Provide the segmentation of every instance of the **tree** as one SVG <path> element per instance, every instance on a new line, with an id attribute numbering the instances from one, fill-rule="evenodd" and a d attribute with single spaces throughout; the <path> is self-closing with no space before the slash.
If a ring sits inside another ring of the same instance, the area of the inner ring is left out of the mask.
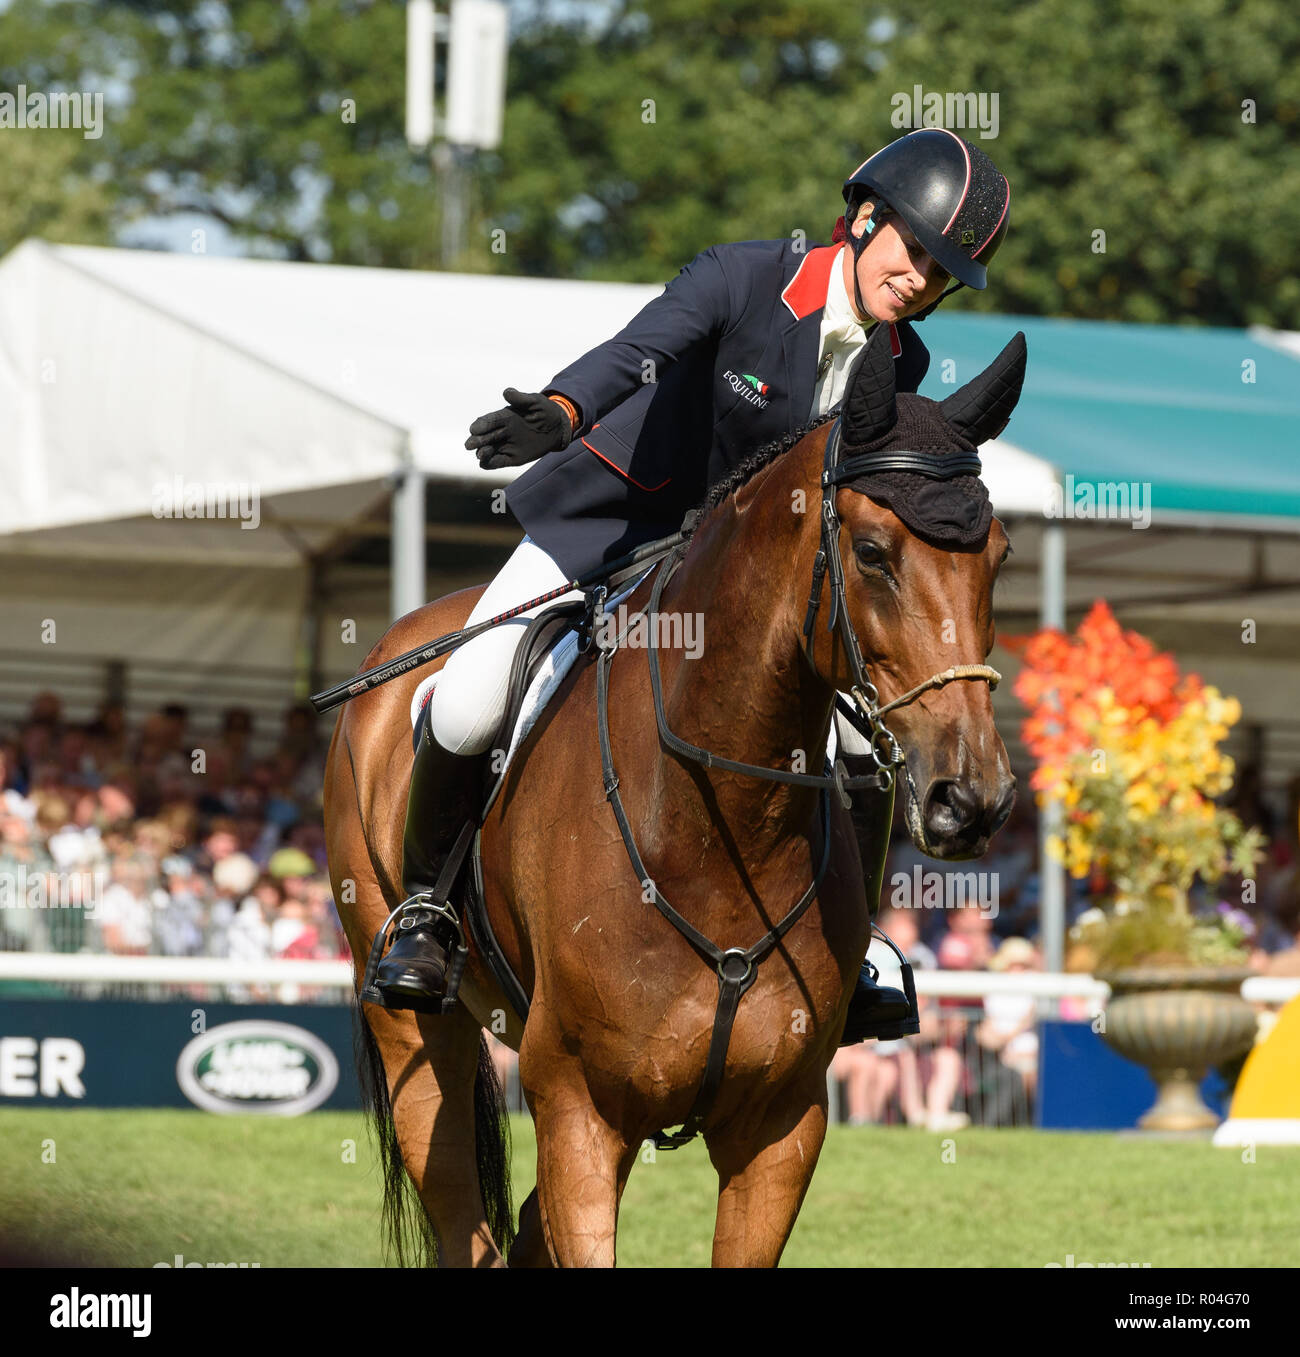
<path id="1" fill-rule="evenodd" d="M 113 195 L 99 140 L 87 138 L 78 130 L 0 127 L 0 255 L 31 235 L 57 242 L 103 244 L 112 242 Z M 20 85 L 42 92 L 86 87 L 80 83 L 86 74 L 105 69 L 102 49 L 87 22 L 86 7 L 16 4 L 0 16 L 0 90 L 17 99 Z"/>
<path id="2" fill-rule="evenodd" d="M 1291 263 L 1300 220 L 1300 10 L 1269 0 L 1197 0 L 1171 7 L 1158 0 L 1046 0 L 989 6 L 939 0 L 920 6 L 847 6 L 835 0 L 775 4 L 722 0 L 700 8 L 690 0 L 626 0 L 594 34 L 552 16 L 518 32 L 513 45 L 505 141 L 499 163 L 484 168 L 484 218 L 506 227 L 512 244 L 502 266 L 515 271 L 643 280 L 664 278 L 709 243 L 803 232 L 823 241 L 840 206 L 838 184 L 867 154 L 908 129 L 896 125 L 897 98 L 913 91 L 997 95 L 997 136 L 969 132 L 1012 180 L 1012 226 L 986 293 L 962 297 L 963 308 L 1147 321 L 1300 326 L 1300 284 Z"/>
<path id="3" fill-rule="evenodd" d="M 224 225 L 253 253 L 298 259 L 428 268 L 434 261 L 434 202 L 427 161 L 409 151 L 403 138 L 405 22 L 401 6 L 345 0 L 231 0 L 227 3 L 46 3 L 18 0 L 3 18 L 7 36 L 0 71 L 8 87 L 108 89 L 111 110 L 104 135 L 88 154 L 88 174 L 98 173 L 109 187 L 114 229 L 195 213 Z M 48 140 L 66 134 L 31 133 Z"/>
<path id="4" fill-rule="evenodd" d="M 1300 282 L 1290 264 L 1300 225 L 1300 10 L 1285 0 L 1026 0 L 979 7 L 957 0 L 861 7 L 834 0 L 631 0 L 557 3 L 514 4 L 504 145 L 474 161 L 469 244 L 457 268 L 515 273 L 660 282 L 714 242 L 801 234 L 810 244 L 829 239 L 843 178 L 869 153 L 905 131 L 900 112 L 913 93 L 996 96 L 996 126 L 967 130 L 1013 181 L 1012 224 L 986 292 L 961 294 L 962 308 L 1121 319 L 1300 328 Z M 438 185 L 425 158 L 403 142 L 404 22 L 401 5 L 370 0 L 231 0 L 184 4 L 15 1 L 1 16 L 0 88 L 103 88 L 112 109 L 103 139 L 72 145 L 75 134 L 0 132 L 0 248 L 27 234 L 98 240 L 187 212 L 219 221 L 253 253 L 344 263 L 430 268 L 438 258 Z M 53 168 L 37 189 L 33 170 Z"/>

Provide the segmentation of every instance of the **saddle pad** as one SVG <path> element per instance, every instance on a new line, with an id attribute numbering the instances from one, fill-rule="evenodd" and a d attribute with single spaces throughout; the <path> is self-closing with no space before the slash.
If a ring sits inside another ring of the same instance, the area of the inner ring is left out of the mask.
<path id="1" fill-rule="evenodd" d="M 525 695 L 498 782 L 503 780 L 516 751 L 525 739 L 543 710 L 563 681 L 578 656 L 578 635 L 575 629 L 565 632 L 542 660 Z M 627 599 L 650 573 L 654 566 L 650 566 L 619 592 L 606 600 L 605 607 L 608 611 Z"/>
<path id="2" fill-rule="evenodd" d="M 525 694 L 519 718 L 510 747 L 510 755 L 531 726 L 560 681 L 571 666 L 576 655 L 577 634 L 571 630 L 563 633 L 537 664 L 532 683 Z M 440 674 L 435 674 L 418 685 L 411 702 L 410 713 L 413 730 L 418 730 L 421 717 L 435 690 Z M 539 684 L 545 687 L 544 693 Z"/>
<path id="3" fill-rule="evenodd" d="M 563 633 L 541 660 L 521 704 L 520 714 L 511 738 L 505 762 L 500 771 L 503 777 L 516 750 L 529 733 L 542 711 L 569 671 L 578 655 L 576 630 L 571 629 Z M 413 695 L 410 713 L 413 728 L 417 726 L 423 711 L 433 694 L 439 675 L 435 674 L 418 685 Z M 652 565 L 605 602 L 606 610 L 611 609 L 627 599 L 650 573 Z"/>

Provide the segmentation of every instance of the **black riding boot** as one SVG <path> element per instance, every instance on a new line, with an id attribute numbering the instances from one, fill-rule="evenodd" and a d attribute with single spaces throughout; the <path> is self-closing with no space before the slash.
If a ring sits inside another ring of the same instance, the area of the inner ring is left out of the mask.
<path id="1" fill-rule="evenodd" d="M 874 965 L 864 959 L 849 1007 L 841 1043 L 842 1047 L 873 1038 L 891 1040 L 919 1032 L 919 1014 L 912 991 L 910 966 L 902 970 L 907 991 L 877 984 L 878 972 Z M 889 794 L 887 800 L 867 788 L 852 792 L 851 816 L 867 878 L 865 882 L 873 920 L 877 911 L 885 863 L 885 853 L 892 817 L 893 795 Z M 868 756 L 840 753 L 849 776 L 867 776 L 875 770 L 874 760 Z"/>
<path id="2" fill-rule="evenodd" d="M 422 715 L 408 798 L 403 850 L 403 888 L 411 907 L 400 917 L 396 940 L 377 968 L 376 985 L 388 1008 L 439 1013 L 445 993 L 448 967 L 457 938 L 456 927 L 435 909 L 419 909 L 421 900 L 435 907 L 448 902 L 432 898 L 439 875 L 465 823 L 477 820 L 482 789 L 482 755 L 455 755 L 440 746 L 431 733 L 427 708 Z"/>

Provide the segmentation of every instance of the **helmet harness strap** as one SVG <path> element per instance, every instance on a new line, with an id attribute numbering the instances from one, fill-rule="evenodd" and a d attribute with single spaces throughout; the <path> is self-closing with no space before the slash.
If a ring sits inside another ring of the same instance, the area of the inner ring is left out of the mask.
<path id="1" fill-rule="evenodd" d="M 848 242 L 854 255 L 853 280 L 855 302 L 859 316 L 872 316 L 861 295 L 858 274 L 858 262 L 862 251 L 876 228 L 875 213 L 877 204 L 873 202 L 871 210 L 867 215 L 865 226 L 861 234 L 855 234 L 851 228 L 851 223 L 846 223 L 846 231 Z"/>

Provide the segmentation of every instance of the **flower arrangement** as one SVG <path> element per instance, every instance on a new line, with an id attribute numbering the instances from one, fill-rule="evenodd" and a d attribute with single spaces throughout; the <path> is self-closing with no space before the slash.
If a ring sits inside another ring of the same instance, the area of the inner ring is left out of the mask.
<path id="1" fill-rule="evenodd" d="M 1263 837 L 1214 801 L 1232 787 L 1233 761 L 1218 748 L 1240 716 L 1240 705 L 1193 674 L 1181 675 L 1174 660 L 1136 632 L 1123 630 L 1104 601 L 1097 601 L 1072 636 L 1047 628 L 1015 644 L 1025 664 L 1013 688 L 1029 710 L 1022 734 L 1038 765 L 1031 781 L 1040 805 L 1059 801 L 1063 814 L 1062 834 L 1048 841 L 1048 851 L 1077 878 L 1090 877 L 1111 901 L 1109 911 L 1089 910 L 1070 935 L 1091 968 L 1108 969 L 1137 964 L 1228 964 L 1246 959 L 1245 932 L 1229 912 L 1198 920 L 1188 909 L 1187 893 L 1197 878 L 1211 884 L 1230 872 L 1251 876 L 1262 850 Z"/>

